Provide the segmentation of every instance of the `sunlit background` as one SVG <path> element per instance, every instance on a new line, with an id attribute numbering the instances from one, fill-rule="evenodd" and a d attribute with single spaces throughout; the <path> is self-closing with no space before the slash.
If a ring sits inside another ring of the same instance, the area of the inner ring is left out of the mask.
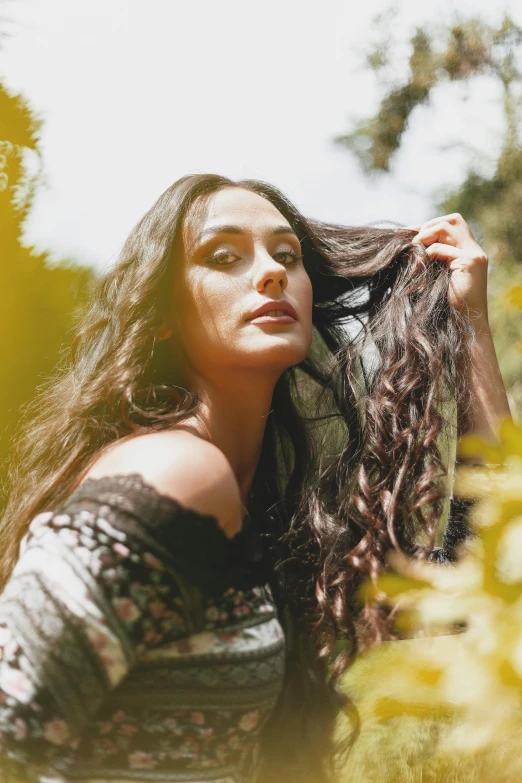
<path id="1" fill-rule="evenodd" d="M 39 141 L 43 179 L 24 229 L 25 240 L 55 256 L 101 267 L 113 260 L 132 225 L 171 182 L 188 172 L 218 172 L 233 177 L 254 176 L 277 184 L 307 214 L 326 219 L 356 223 L 387 219 L 409 223 L 434 217 L 437 196 L 462 182 L 471 159 L 489 172 L 501 145 L 504 122 L 499 81 L 488 77 L 443 85 L 432 93 L 430 107 L 415 113 L 389 177 L 365 179 L 353 155 L 334 143 L 334 138 L 350 131 L 357 120 L 374 113 L 387 83 L 366 67 L 365 57 L 374 44 L 388 42 L 397 61 L 393 78 L 406 77 L 409 41 L 416 26 L 448 25 L 455 20 L 454 3 L 438 0 L 428 3 L 405 0 L 377 27 L 374 18 L 394 7 L 381 0 L 356 3 L 345 0 L 324 0 L 319 4 L 288 0 L 265 0 L 260 4 L 242 0 L 200 1 L 152 0 L 146 3 L 129 0 L 20 0 L 9 2 L 0 3 L 6 37 L 2 42 L 0 73 L 4 87 L 23 95 L 32 111 L 43 120 Z M 459 1 L 461 18 L 474 17 L 499 24 L 505 11 L 487 0 Z M 522 22 L 522 5 L 505 5 L 513 21 Z"/>
<path id="2" fill-rule="evenodd" d="M 282 189 L 306 215 L 349 224 L 392 221 L 409 226 L 455 210 L 462 213 L 490 258 L 490 322 L 514 418 L 522 420 L 522 283 L 522 3 L 493 4 L 488 0 L 449 2 L 323 0 L 318 4 L 293 0 L 234 0 L 178 2 L 174 0 L 45 0 L 0 1 L 0 243 L 2 270 L 0 333 L 2 380 L 0 387 L 0 481 L 5 489 L 11 443 L 25 405 L 68 347 L 72 320 L 83 304 L 95 275 L 113 262 L 129 230 L 165 188 L 185 173 L 207 172 L 267 180 Z M 375 734 L 354 761 L 371 776 L 375 737 L 385 743 L 389 731 Z M 421 780 L 389 765 L 369 780 Z M 424 771 L 423 780 L 450 780 L 447 767 Z M 478 780 L 473 764 L 454 781 Z M 419 726 L 411 715 L 403 751 Z M 505 779 L 514 781 L 522 770 L 516 765 Z M 363 680 L 352 679 L 354 693 Z"/>

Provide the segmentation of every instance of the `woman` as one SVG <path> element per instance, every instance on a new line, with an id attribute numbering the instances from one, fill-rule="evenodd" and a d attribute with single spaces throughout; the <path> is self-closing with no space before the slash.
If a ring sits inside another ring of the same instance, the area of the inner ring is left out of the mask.
<path id="1" fill-rule="evenodd" d="M 446 472 L 440 440 L 450 422 L 447 405 L 458 391 L 459 430 L 494 435 L 497 420 L 509 411 L 487 323 L 486 258 L 460 215 L 434 219 L 416 229 L 350 228 L 307 220 L 274 187 L 255 181 L 235 182 L 217 175 L 193 175 L 175 181 L 131 232 L 116 266 L 101 281 L 74 343 L 71 364 L 39 394 L 39 415 L 28 423 L 3 524 L 3 592 L 1 598 L 0 736 L 6 776 L 18 768 L 28 780 L 211 781 L 238 783 L 255 779 L 319 781 L 335 774 L 331 729 L 340 706 L 351 707 L 334 683 L 359 645 L 394 637 L 389 620 L 374 605 L 358 606 L 354 592 L 363 579 L 379 574 L 391 547 L 434 559 L 453 558 L 455 549 L 433 550 L 434 537 L 446 490 Z M 452 504 L 452 547 L 462 541 L 466 524 Z M 346 639 L 346 648 L 328 673 L 327 659 L 337 639 Z"/>

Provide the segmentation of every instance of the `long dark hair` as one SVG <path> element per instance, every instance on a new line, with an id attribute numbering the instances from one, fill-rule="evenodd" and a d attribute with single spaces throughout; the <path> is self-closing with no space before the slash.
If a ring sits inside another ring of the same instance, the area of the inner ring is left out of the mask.
<path id="1" fill-rule="evenodd" d="M 167 308 L 168 281 L 176 255 L 176 241 L 187 209 L 200 197 L 230 186 L 246 187 L 272 202 L 290 223 L 301 241 L 305 267 L 312 281 L 314 341 L 308 359 L 284 372 L 277 382 L 254 487 L 274 565 L 273 591 L 287 636 L 287 668 L 283 694 L 262 738 L 265 780 L 325 781 L 334 776 L 341 746 L 333 745 L 332 730 L 340 706 L 352 711 L 354 731 L 345 744 L 347 748 L 356 735 L 356 712 L 336 682 L 359 648 L 393 636 L 390 620 L 375 604 L 357 604 L 356 589 L 365 578 L 375 579 L 386 565 L 386 554 L 393 548 L 422 557 L 433 544 L 445 494 L 446 471 L 440 443 L 457 395 L 461 411 L 469 401 L 460 379 L 468 361 L 465 320 L 447 302 L 449 271 L 444 263 L 430 261 L 421 245 L 412 243 L 413 231 L 405 229 L 343 226 L 307 219 L 274 186 L 254 180 L 233 181 L 219 175 L 185 175 L 166 190 L 131 232 L 114 267 L 97 282 L 89 311 L 80 319 L 70 358 L 65 356 L 57 375 L 42 386 L 25 419 L 10 477 L 11 492 L 2 523 L 0 560 L 4 585 L 17 558 L 19 543 L 35 513 L 61 506 L 99 451 L 118 439 L 173 426 L 198 408 L 194 394 L 184 389 L 175 364 L 155 337 Z M 343 650 L 331 661 L 335 643 L 343 638 Z"/>

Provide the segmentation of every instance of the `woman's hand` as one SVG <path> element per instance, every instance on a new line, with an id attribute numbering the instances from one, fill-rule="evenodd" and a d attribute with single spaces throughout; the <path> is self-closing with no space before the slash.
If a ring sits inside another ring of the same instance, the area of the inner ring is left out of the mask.
<path id="1" fill-rule="evenodd" d="M 459 435 L 475 434 L 498 443 L 498 425 L 503 418 L 512 418 L 489 326 L 487 306 L 487 278 L 488 258 L 476 241 L 469 227 L 460 214 L 456 213 L 431 219 L 420 226 L 410 226 L 406 228 L 419 231 L 412 241 L 423 244 L 429 257 L 442 260 L 448 264 L 451 273 L 448 294 L 448 303 L 473 321 L 475 338 L 471 346 L 471 360 L 463 382 L 471 389 L 472 405 L 462 414 L 458 415 Z M 482 461 L 481 454 L 476 454 L 474 460 Z"/>
<path id="2" fill-rule="evenodd" d="M 406 228 L 419 231 L 412 241 L 423 244 L 429 257 L 433 259 L 439 259 L 447 263 L 451 272 L 448 294 L 448 302 L 465 316 L 488 323 L 487 304 L 487 280 L 488 258 L 476 241 L 467 223 L 460 214 L 456 213 L 429 220 L 421 225 L 410 226 Z"/>

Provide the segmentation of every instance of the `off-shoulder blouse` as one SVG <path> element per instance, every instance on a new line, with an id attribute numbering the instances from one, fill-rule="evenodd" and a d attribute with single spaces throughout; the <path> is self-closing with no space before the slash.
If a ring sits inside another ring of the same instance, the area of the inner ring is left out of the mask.
<path id="1" fill-rule="evenodd" d="M 250 783 L 256 778 L 261 730 L 271 715 L 281 691 L 285 667 L 285 638 L 269 586 L 271 570 L 263 538 L 253 518 L 247 517 L 239 534 L 229 540 L 212 516 L 202 515 L 159 493 L 136 474 L 85 480 L 60 509 L 37 515 L 22 542 L 19 560 L 0 598 L 0 780 L 4 783 L 64 783 L 124 783 L 154 781 L 196 783 Z M 467 534 L 467 503 L 452 499 L 443 546 L 432 552 L 432 561 L 450 562 Z"/>

